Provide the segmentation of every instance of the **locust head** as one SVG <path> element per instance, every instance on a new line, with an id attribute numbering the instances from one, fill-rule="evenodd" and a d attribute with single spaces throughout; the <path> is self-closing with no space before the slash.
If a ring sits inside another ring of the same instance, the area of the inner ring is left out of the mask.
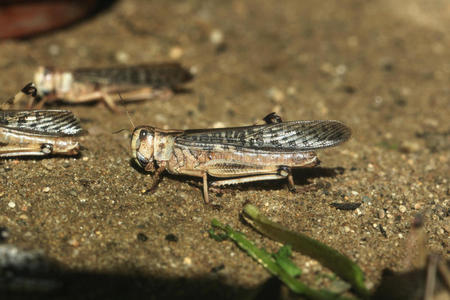
<path id="1" fill-rule="evenodd" d="M 141 126 L 134 129 L 132 136 L 131 143 L 132 156 L 139 165 L 147 171 L 153 170 L 154 166 L 153 162 L 154 158 L 154 143 L 155 131 L 153 127 L 145 126 Z"/>

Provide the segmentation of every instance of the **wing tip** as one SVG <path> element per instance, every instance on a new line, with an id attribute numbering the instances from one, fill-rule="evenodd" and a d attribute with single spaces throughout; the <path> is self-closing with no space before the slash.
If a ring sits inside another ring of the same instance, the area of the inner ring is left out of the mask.
<path id="1" fill-rule="evenodd" d="M 337 146 L 346 142 L 351 138 L 352 134 L 352 129 L 344 123 L 340 121 L 336 120 L 331 120 L 327 122 L 333 124 L 333 133 L 329 139 L 334 142 L 327 147 L 332 147 Z"/>

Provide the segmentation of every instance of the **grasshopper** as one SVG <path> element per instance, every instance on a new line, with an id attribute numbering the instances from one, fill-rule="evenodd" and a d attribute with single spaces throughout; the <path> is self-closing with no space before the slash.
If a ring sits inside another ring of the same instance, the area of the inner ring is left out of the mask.
<path id="1" fill-rule="evenodd" d="M 347 141 L 351 135 L 351 129 L 339 121 L 295 121 L 283 122 L 277 114 L 271 113 L 263 119 L 267 124 L 242 127 L 211 129 L 179 130 L 166 130 L 150 126 L 139 126 L 134 129 L 131 140 L 131 148 L 132 156 L 139 166 L 148 172 L 154 172 L 154 178 L 151 190 L 156 187 L 162 172 L 166 170 L 172 174 L 181 174 L 203 178 L 203 197 L 207 204 L 209 200 L 208 191 L 208 175 L 219 179 L 210 184 L 215 187 L 264 180 L 287 179 L 289 190 L 295 191 L 292 173 L 292 168 L 309 167 L 317 166 L 319 162 L 315 150 L 335 146 Z"/>
<path id="2" fill-rule="evenodd" d="M 150 99 L 157 97 L 163 97 L 168 98 L 175 91 L 180 90 L 179 86 L 184 83 L 190 81 L 193 77 L 190 71 L 184 68 L 179 63 L 160 63 L 156 64 L 101 68 L 81 68 L 70 70 L 60 70 L 50 67 L 39 67 L 34 76 L 34 79 L 40 100 L 33 107 L 37 109 L 42 108 L 45 103 L 57 100 L 61 100 L 69 103 L 80 103 L 91 102 L 99 100 L 103 101 L 111 110 L 118 111 L 116 102 L 120 101 L 119 93 L 128 101 L 138 101 Z M 28 105 L 32 106 L 33 102 Z"/>
<path id="3" fill-rule="evenodd" d="M 33 156 L 45 156 L 53 154 L 72 155 L 78 155 L 80 148 L 78 137 L 85 133 L 81 127 L 78 119 L 74 116 L 72 112 L 64 110 L 0 110 L 0 157 Z M 36 89 L 33 84 L 29 84 L 21 90 L 28 95 L 36 95 Z"/>

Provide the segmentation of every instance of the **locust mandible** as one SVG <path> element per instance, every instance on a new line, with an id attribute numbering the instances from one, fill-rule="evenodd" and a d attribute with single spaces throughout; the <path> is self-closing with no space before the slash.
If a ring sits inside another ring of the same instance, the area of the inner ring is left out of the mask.
<path id="1" fill-rule="evenodd" d="M 116 102 L 120 101 L 119 92 L 127 102 L 146 100 L 158 97 L 167 98 L 172 95 L 174 91 L 181 90 L 180 85 L 189 81 L 193 78 L 191 72 L 177 63 L 155 63 L 153 64 L 100 68 L 81 68 L 70 70 L 61 70 L 51 67 L 40 67 L 34 75 L 34 79 L 40 100 L 32 106 L 37 109 L 42 107 L 47 102 L 58 100 L 70 103 L 81 103 L 97 101 L 103 101 L 112 111 L 118 111 Z"/>
<path id="2" fill-rule="evenodd" d="M 182 130 L 166 130 L 149 126 L 139 126 L 134 129 L 131 140 L 131 147 L 132 155 L 137 164 L 149 172 L 154 172 L 154 180 L 150 190 L 156 187 L 162 172 L 166 170 L 172 174 L 181 174 L 203 178 L 203 194 L 205 202 L 209 202 L 208 189 L 208 175 L 220 179 L 212 182 L 211 186 L 219 186 L 264 180 L 287 179 L 289 190 L 295 190 L 292 172 L 292 168 L 309 167 L 316 166 L 319 162 L 315 150 L 336 146 L 348 140 L 352 134 L 350 128 L 338 121 L 321 120 L 317 121 L 293 121 L 283 122 L 277 114 L 271 113 L 264 118 L 266 124 L 241 127 L 210 129 Z"/>
<path id="3" fill-rule="evenodd" d="M 72 112 L 64 110 L 0 110 L 0 157 L 31 156 L 45 156 L 53 154 L 68 155 L 75 155 L 79 153 L 80 147 L 78 137 L 86 133 L 81 127 L 78 119 L 74 116 Z M 21 90 L 28 95 L 36 95 L 36 90 L 33 84 L 29 84 Z"/>

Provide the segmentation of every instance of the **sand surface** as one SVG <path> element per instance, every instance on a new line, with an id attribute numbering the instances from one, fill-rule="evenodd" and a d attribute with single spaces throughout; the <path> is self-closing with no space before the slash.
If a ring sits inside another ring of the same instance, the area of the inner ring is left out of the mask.
<path id="1" fill-rule="evenodd" d="M 356 261 L 366 274 L 369 287 L 377 286 L 384 268 L 405 272 L 414 266 L 416 252 L 408 244 L 411 225 L 417 213 L 423 215 L 427 250 L 448 256 L 449 242 L 450 60 L 450 4 L 446 1 L 355 1 L 122 1 L 87 21 L 53 33 L 22 41 L 2 41 L 0 45 L 0 94 L 5 100 L 32 79 L 34 70 L 40 65 L 52 65 L 62 68 L 95 67 L 177 60 L 196 71 L 196 78 L 187 86 L 192 92 L 174 95 L 170 100 L 161 99 L 126 105 L 134 124 L 183 129 L 251 125 L 274 110 L 287 120 L 337 119 L 352 127 L 353 137 L 347 144 L 318 153 L 322 163 L 319 169 L 296 171 L 295 178 L 299 193 L 290 193 L 284 181 L 254 183 L 227 188 L 222 195 L 211 193 L 214 205 L 204 205 L 200 189 L 192 178 L 165 175 L 154 194 L 142 194 L 150 186 L 151 176 L 143 172 L 130 161 L 130 132 L 112 133 L 131 126 L 127 114 L 113 114 L 102 105 L 61 105 L 77 114 L 90 134 L 81 139 L 85 148 L 79 158 L 9 159 L 0 161 L 0 226 L 7 227 L 10 233 L 8 242 L 25 249 L 41 249 L 48 258 L 73 273 L 68 287 L 59 294 L 75 299 L 81 291 L 91 298 L 129 298 L 197 295 L 224 299 L 253 294 L 270 276 L 264 269 L 230 242 L 219 243 L 209 238 L 207 232 L 213 217 L 242 231 L 266 249 L 276 250 L 279 246 L 242 223 L 239 215 L 245 203 L 251 203 L 272 219 L 294 230 L 305 233 L 341 251 Z M 295 254 L 294 259 L 305 272 L 304 279 L 313 286 L 325 286 L 321 275 L 330 273 L 308 257 Z M 360 202 L 362 206 L 352 211 L 338 210 L 330 205 L 334 203 Z"/>

